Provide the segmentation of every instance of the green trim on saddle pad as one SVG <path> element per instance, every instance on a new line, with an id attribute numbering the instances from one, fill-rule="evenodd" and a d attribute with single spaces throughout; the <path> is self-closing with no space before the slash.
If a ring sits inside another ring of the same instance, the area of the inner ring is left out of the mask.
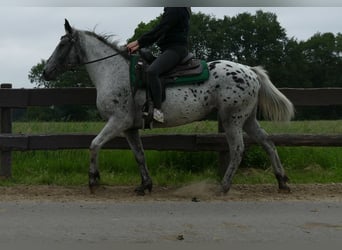
<path id="1" fill-rule="evenodd" d="M 133 55 L 131 55 L 130 60 L 129 72 L 130 76 L 130 83 L 133 88 L 139 88 L 144 85 L 143 84 L 142 79 L 138 79 L 137 72 L 138 72 L 137 68 L 138 68 L 137 62 L 138 63 L 140 56 L 135 54 Z"/>
<path id="2" fill-rule="evenodd" d="M 190 84 L 201 83 L 209 79 L 209 70 L 206 61 L 202 60 L 201 61 L 201 62 L 203 70 L 201 74 L 195 75 L 182 76 L 170 78 L 163 78 L 165 79 L 168 86 L 172 84 L 173 85 L 185 85 Z M 132 87 L 136 89 L 137 88 L 141 88 L 145 87 L 144 80 L 143 81 L 144 75 L 143 77 L 144 73 L 143 65 L 138 65 L 140 57 L 139 55 L 132 55 L 130 61 L 129 74 L 130 72 L 130 82 Z"/>

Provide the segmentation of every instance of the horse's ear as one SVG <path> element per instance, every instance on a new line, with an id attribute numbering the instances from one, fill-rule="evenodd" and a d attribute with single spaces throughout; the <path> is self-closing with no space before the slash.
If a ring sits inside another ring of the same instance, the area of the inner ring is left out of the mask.
<path id="1" fill-rule="evenodd" d="M 66 33 L 71 34 L 72 34 L 73 30 L 69 23 L 67 19 L 65 19 L 65 24 L 64 25 Z"/>

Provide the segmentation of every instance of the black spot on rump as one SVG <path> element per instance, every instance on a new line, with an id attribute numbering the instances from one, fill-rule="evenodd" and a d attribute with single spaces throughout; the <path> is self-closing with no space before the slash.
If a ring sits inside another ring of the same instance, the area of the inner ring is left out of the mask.
<path id="1" fill-rule="evenodd" d="M 238 85 L 236 87 L 242 90 L 242 91 L 246 90 L 244 88 Z"/>
<path id="2" fill-rule="evenodd" d="M 218 61 L 214 61 L 214 62 L 209 63 L 209 69 L 210 71 L 216 68 L 216 64 L 220 64 L 222 62 Z"/>
<path id="3" fill-rule="evenodd" d="M 245 83 L 244 79 L 240 78 L 236 78 L 238 79 L 234 79 L 236 83 L 241 83 L 241 84 Z"/>

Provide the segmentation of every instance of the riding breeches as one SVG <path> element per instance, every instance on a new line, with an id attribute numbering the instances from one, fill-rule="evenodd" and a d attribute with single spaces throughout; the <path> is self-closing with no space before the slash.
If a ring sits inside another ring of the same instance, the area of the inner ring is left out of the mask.
<path id="1" fill-rule="evenodd" d="M 149 88 L 155 108 L 160 109 L 162 102 L 162 88 L 160 78 L 159 80 L 160 75 L 164 74 L 172 69 L 187 55 L 188 51 L 185 46 L 174 46 L 167 49 L 160 54 L 152 63 L 147 69 L 146 71 L 148 79 L 148 84 Z"/>

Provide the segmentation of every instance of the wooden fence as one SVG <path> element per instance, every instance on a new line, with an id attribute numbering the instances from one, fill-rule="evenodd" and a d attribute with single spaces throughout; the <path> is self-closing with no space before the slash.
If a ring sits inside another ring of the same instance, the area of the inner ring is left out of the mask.
<path id="1" fill-rule="evenodd" d="M 26 134 L 13 134 L 12 129 L 11 108 L 26 108 L 32 106 L 73 105 L 95 105 L 96 97 L 96 90 L 93 88 L 69 88 L 47 89 L 12 89 L 10 84 L 1 84 L 0 95 L 0 177 L 11 177 L 11 151 L 16 150 L 24 151 L 32 150 L 84 149 L 89 147 L 91 140 L 97 135 L 93 134 L 52 134 L 32 135 Z M 226 162 L 228 146 L 222 133 L 215 134 L 200 134 L 146 135 L 142 137 L 144 148 L 150 150 L 205 151 L 216 151 L 220 153 L 220 162 Z M 301 89 L 281 88 L 281 92 L 291 100 L 295 106 L 319 106 L 342 105 L 342 88 Z M 276 145 L 281 146 L 342 146 L 342 135 L 279 134 L 269 135 Z M 124 138 L 118 137 L 106 144 L 103 148 L 120 149 L 130 149 Z M 246 146 L 254 143 L 248 137 L 244 137 Z"/>

